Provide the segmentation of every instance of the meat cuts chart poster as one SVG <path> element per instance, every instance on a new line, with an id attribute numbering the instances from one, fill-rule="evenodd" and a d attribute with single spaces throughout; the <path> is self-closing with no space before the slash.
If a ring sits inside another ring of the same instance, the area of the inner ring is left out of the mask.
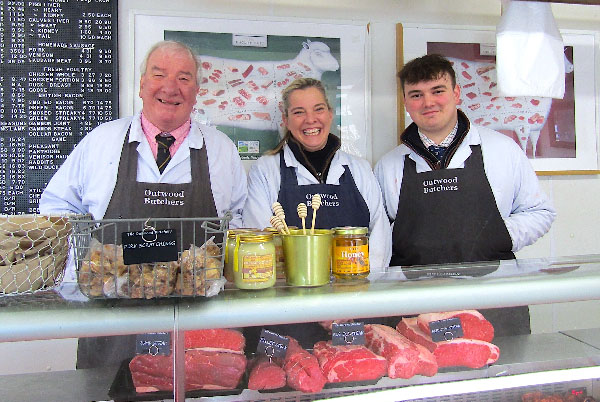
<path id="1" fill-rule="evenodd" d="M 404 51 L 405 61 L 424 54 L 442 54 L 450 60 L 456 72 L 457 83 L 461 88 L 460 109 L 466 113 L 472 123 L 499 131 L 513 139 L 522 149 L 538 172 L 550 173 L 560 171 L 597 171 L 597 155 L 595 109 L 594 92 L 594 59 L 594 35 L 563 33 L 565 73 L 565 95 L 563 99 L 556 99 L 540 97 L 512 97 L 500 96 L 497 83 L 495 55 L 495 30 L 477 30 L 436 28 L 415 28 L 405 27 L 404 37 L 406 45 Z M 419 34 L 418 43 L 409 43 L 409 37 Z"/>
<path id="2" fill-rule="evenodd" d="M 342 150 L 366 159 L 370 159 L 370 127 L 367 123 L 366 113 L 370 94 L 368 88 L 367 23 L 330 23 L 295 20 L 271 20 L 267 21 L 177 16 L 157 16 L 138 14 L 134 18 L 134 81 L 133 94 L 137 94 L 139 86 L 139 66 L 148 49 L 156 42 L 164 39 L 180 41 L 190 46 L 199 56 L 200 62 L 201 83 L 193 115 L 194 119 L 204 124 L 215 126 L 229 136 L 235 144 L 243 160 L 252 161 L 277 145 L 283 133 L 281 91 L 296 78 L 305 77 L 320 79 L 324 84 L 328 99 L 334 110 L 331 132 L 342 139 Z M 141 109 L 141 101 L 134 96 L 133 112 Z"/>

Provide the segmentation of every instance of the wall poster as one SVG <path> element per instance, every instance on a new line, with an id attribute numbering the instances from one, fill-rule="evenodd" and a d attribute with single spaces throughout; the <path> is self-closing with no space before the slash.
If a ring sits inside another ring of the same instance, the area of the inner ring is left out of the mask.
<path id="1" fill-rule="evenodd" d="M 367 158 L 369 133 L 366 116 L 368 98 L 366 45 L 367 33 L 366 24 L 332 24 L 316 22 L 242 20 L 227 18 L 205 18 L 181 16 L 160 16 L 136 14 L 134 18 L 135 87 L 134 94 L 138 93 L 140 73 L 138 68 L 148 49 L 155 43 L 164 39 L 184 42 L 196 52 L 200 60 L 201 84 L 192 118 L 204 124 L 215 126 L 229 136 L 236 145 L 242 159 L 253 160 L 277 145 L 283 133 L 281 110 L 281 91 L 296 78 L 307 77 L 319 79 L 324 83 L 329 101 L 335 111 L 331 132 L 341 137 L 343 149 L 352 154 Z M 136 97 L 134 111 L 142 109 L 141 100 Z"/>

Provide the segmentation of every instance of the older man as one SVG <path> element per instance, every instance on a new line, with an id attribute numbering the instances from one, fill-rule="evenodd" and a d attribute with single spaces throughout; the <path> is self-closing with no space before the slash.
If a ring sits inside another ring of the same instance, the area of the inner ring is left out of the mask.
<path id="1" fill-rule="evenodd" d="M 236 148 L 227 136 L 214 128 L 201 125 L 190 118 L 199 87 L 198 62 L 190 48 L 178 42 L 164 41 L 152 46 L 142 66 L 139 95 L 143 101 L 142 111 L 134 116 L 102 124 L 87 135 L 77 146 L 51 180 L 40 198 L 40 213 L 91 213 L 94 218 L 201 217 L 221 216 L 230 209 L 233 214 L 232 227 L 241 226 L 241 213 L 247 194 L 246 176 Z"/>

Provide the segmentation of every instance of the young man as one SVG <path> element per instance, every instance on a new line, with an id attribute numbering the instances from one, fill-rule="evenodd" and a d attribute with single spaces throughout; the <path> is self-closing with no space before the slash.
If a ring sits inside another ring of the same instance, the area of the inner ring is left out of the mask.
<path id="1" fill-rule="evenodd" d="M 393 223 L 392 239 L 393 243 L 391 265 L 396 266 L 502 260 L 515 258 L 513 252 L 533 243 L 548 231 L 556 215 L 550 201 L 540 188 L 537 177 L 526 156 L 514 141 L 500 133 L 486 128 L 473 126 L 464 113 L 457 108 L 460 96 L 460 87 L 456 84 L 455 73 L 450 62 L 440 55 L 427 55 L 408 62 L 399 74 L 403 91 L 406 109 L 413 121 L 401 135 L 402 144 L 384 156 L 375 166 L 375 174 L 380 184 L 388 217 Z M 511 333 L 529 333 L 527 306 L 519 308 L 522 320 Z"/>

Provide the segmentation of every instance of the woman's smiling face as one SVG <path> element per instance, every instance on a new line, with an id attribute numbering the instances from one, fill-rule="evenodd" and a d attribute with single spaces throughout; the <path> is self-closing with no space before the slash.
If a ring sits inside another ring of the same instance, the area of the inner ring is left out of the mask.
<path id="1" fill-rule="evenodd" d="M 302 145 L 305 150 L 312 152 L 320 150 L 326 145 L 333 117 L 333 113 L 329 108 L 326 100 L 320 90 L 314 87 L 308 87 L 304 89 L 297 89 L 290 93 L 289 98 L 289 107 L 283 117 L 284 123 L 295 140 Z"/>

